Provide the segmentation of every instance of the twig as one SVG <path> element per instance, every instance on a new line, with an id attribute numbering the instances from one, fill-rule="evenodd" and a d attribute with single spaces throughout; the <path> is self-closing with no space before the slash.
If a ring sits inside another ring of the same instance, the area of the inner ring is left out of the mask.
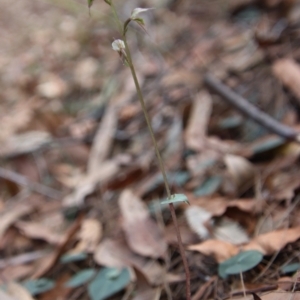
<path id="1" fill-rule="evenodd" d="M 280 123 L 267 114 L 260 110 L 256 107 L 250 103 L 244 98 L 234 92 L 222 83 L 211 74 L 205 74 L 204 81 L 206 85 L 221 96 L 232 105 L 242 113 L 246 116 L 252 119 L 272 132 L 286 139 L 292 140 L 300 143 L 300 133 L 290 127 Z"/>
<path id="2" fill-rule="evenodd" d="M 29 179 L 24 176 L 21 175 L 10 170 L 5 169 L 0 167 L 0 177 L 7 180 L 11 181 L 22 186 L 24 186 L 30 189 L 31 190 L 36 192 L 53 199 L 60 200 L 62 197 L 62 193 L 52 188 L 43 185 L 39 183 L 30 181 Z"/>

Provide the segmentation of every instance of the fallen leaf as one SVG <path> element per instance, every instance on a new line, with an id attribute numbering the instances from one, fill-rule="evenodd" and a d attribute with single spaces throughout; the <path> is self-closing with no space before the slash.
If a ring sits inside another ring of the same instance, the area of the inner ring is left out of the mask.
<path id="1" fill-rule="evenodd" d="M 75 190 L 70 194 L 66 196 L 63 200 L 63 206 L 68 207 L 81 206 L 84 202 L 85 197 L 92 193 L 95 189 L 97 184 L 106 182 L 110 180 L 115 176 L 116 176 L 119 170 L 119 166 L 117 162 L 112 160 L 104 161 L 92 174 L 87 174 L 77 186 Z"/>
<path id="2" fill-rule="evenodd" d="M 13 207 L 11 207 L 4 212 L 0 214 L 0 240 L 2 239 L 3 235 L 8 228 L 13 224 L 20 218 L 25 215 L 29 214 L 33 209 L 33 208 L 34 207 L 29 204 L 18 203 L 18 204 Z"/>
<path id="3" fill-rule="evenodd" d="M 221 220 L 217 225 L 213 226 L 213 235 L 216 239 L 224 241 L 231 243 L 235 245 L 238 245 L 246 243 L 249 241 L 249 237 L 245 230 L 241 227 L 239 223 L 225 217 L 221 219 Z"/>
<path id="4" fill-rule="evenodd" d="M 147 207 L 131 190 L 127 189 L 122 192 L 119 199 L 119 204 L 122 216 L 122 225 L 129 247 L 135 252 L 144 256 L 149 256 L 154 258 L 165 257 L 167 246 L 163 234 L 156 223 L 151 218 Z"/>
<path id="5" fill-rule="evenodd" d="M 104 266 L 111 267 L 121 268 L 133 266 L 142 272 L 148 281 L 152 285 L 157 285 L 162 284 L 165 280 L 165 271 L 163 267 L 154 260 L 142 257 L 132 252 L 128 247 L 124 241 L 118 240 L 106 239 L 100 243 L 95 251 L 94 256 L 94 260 L 99 264 Z"/>
<path id="6" fill-rule="evenodd" d="M 19 300 L 34 300 L 34 299 L 28 291 L 27 289 L 26 289 L 21 285 L 15 282 L 11 282 L 6 285 L 7 292 L 12 296 Z"/>
<path id="7" fill-rule="evenodd" d="M 297 98 L 298 101 L 300 101 L 300 66 L 293 59 L 287 58 L 276 60 L 272 67 L 272 69 L 274 74 L 283 84 L 284 85 L 290 89 Z"/>
<path id="8" fill-rule="evenodd" d="M 207 211 L 204 209 L 198 206 L 189 206 L 185 211 L 185 215 L 188 223 L 190 227 L 194 232 L 198 234 L 198 236 L 202 239 L 206 239 L 210 236 L 209 226 L 213 224 L 210 222 L 212 218 L 212 214 Z"/>
<path id="9" fill-rule="evenodd" d="M 82 222 L 82 224 L 80 230 L 78 234 L 79 241 L 75 248 L 70 251 L 69 253 L 80 253 L 84 252 L 93 253 L 99 243 L 102 236 L 102 226 L 100 222 L 98 220 L 94 219 L 87 219 Z"/>
<path id="10" fill-rule="evenodd" d="M 279 291 L 274 291 L 267 294 L 263 295 L 260 296 L 262 300 L 300 300 L 300 293 L 298 292 L 293 292 L 295 293 L 289 292 L 288 292 L 277 290 Z"/>
<path id="11" fill-rule="evenodd" d="M 63 235 L 55 232 L 49 228 L 48 228 L 44 225 L 40 223 L 32 222 L 26 222 L 20 221 L 15 224 L 15 225 L 22 233 L 28 237 L 35 239 L 40 239 L 45 241 L 51 244 L 58 244 L 62 243 L 63 239 Z"/>
<path id="12" fill-rule="evenodd" d="M 218 240 L 215 240 L 211 239 L 198 244 L 192 245 L 187 248 L 188 250 L 197 251 L 209 256 L 212 256 L 220 263 L 234 256 L 239 253 L 239 248 L 236 246 L 230 243 Z"/>
<path id="13" fill-rule="evenodd" d="M 212 108 L 212 100 L 210 94 L 205 91 L 203 91 L 195 96 L 195 101 L 191 110 L 191 113 L 185 133 L 185 140 L 187 148 L 194 150 L 201 150 L 205 142 L 205 138 L 209 120 Z"/>
<path id="14" fill-rule="evenodd" d="M 0 289 L 0 299 L 3 300 L 20 300 L 14 297 L 9 295 Z"/>
<path id="15" fill-rule="evenodd" d="M 224 161 L 230 176 L 238 190 L 245 188 L 249 188 L 249 183 L 253 184 L 254 177 L 255 173 L 253 165 L 246 159 L 243 157 L 235 155 L 230 154 L 226 154 L 224 158 Z"/>
<path id="16" fill-rule="evenodd" d="M 1 276 L 7 281 L 12 281 L 22 279 L 29 276 L 33 271 L 34 270 L 34 266 L 32 265 L 19 265 L 15 266 L 9 266 L 7 267 L 3 270 L 1 270 Z M 0 279 L 0 284 L 2 284 L 1 281 Z M 1 296 L 0 299 L 2 299 Z"/>
<path id="17" fill-rule="evenodd" d="M 51 142 L 52 139 L 50 134 L 44 131 L 29 131 L 24 133 L 10 136 L 6 141 L 2 144 L 0 152 L 0 157 L 12 157 L 33 152 L 45 145 Z"/>
<path id="18" fill-rule="evenodd" d="M 271 255 L 277 251 L 281 250 L 284 247 L 289 243 L 295 242 L 296 240 L 300 238 L 300 227 L 293 227 L 295 228 L 285 229 L 279 230 L 264 234 L 258 236 L 242 247 L 244 251 L 249 250 L 257 250 L 265 255 Z"/>

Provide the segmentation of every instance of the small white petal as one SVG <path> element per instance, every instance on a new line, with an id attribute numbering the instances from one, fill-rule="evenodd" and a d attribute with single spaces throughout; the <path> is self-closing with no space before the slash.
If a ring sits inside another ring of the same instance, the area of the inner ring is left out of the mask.
<path id="1" fill-rule="evenodd" d="M 131 16 L 131 18 L 133 21 L 136 17 L 137 19 L 138 14 L 139 14 L 146 11 L 153 9 L 155 8 L 136 8 L 132 11 Z"/>
<path id="2" fill-rule="evenodd" d="M 118 39 L 116 40 L 112 43 L 112 48 L 114 51 L 118 51 L 118 52 L 122 50 L 123 49 L 125 49 L 125 45 L 123 40 Z"/>

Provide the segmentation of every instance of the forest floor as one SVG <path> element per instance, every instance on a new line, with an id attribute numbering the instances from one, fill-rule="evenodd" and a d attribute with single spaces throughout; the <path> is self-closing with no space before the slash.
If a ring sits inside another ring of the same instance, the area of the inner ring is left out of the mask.
<path id="1" fill-rule="evenodd" d="M 167 196 L 153 146 L 130 72 L 110 44 L 120 37 L 109 6 L 103 0 L 95 0 L 89 13 L 87 1 L 59 0 L 29 0 L 15 1 L 1 0 L 0 5 L 0 286 L 0 300 L 132 299 L 137 300 L 172 299 L 186 299 L 185 273 L 179 252 L 175 229 L 168 206 L 160 204 Z M 144 19 L 146 32 L 133 24 L 129 26 L 128 41 L 153 128 L 163 159 L 173 194 L 186 194 L 189 203 L 175 202 L 176 212 L 190 272 L 192 299 L 295 299 L 300 299 L 298 275 L 300 268 L 300 135 L 300 1 L 284 0 L 144 0 L 115 1 L 115 5 L 122 20 L 126 21 L 135 7 L 155 8 L 139 15 Z"/>

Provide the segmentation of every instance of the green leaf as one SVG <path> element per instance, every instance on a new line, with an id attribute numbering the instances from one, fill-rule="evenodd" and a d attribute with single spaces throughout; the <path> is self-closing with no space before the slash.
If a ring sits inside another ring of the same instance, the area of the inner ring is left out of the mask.
<path id="1" fill-rule="evenodd" d="M 284 274 L 289 273 L 293 273 L 299 270 L 300 268 L 300 263 L 291 263 L 293 264 L 289 264 L 280 268 L 281 272 L 282 273 Z"/>
<path id="2" fill-rule="evenodd" d="M 160 203 L 163 204 L 167 204 L 181 202 L 187 202 L 185 203 L 189 204 L 188 199 L 184 194 L 173 194 L 170 199 L 165 200 Z"/>
<path id="3" fill-rule="evenodd" d="M 90 8 L 92 5 L 94 1 L 95 0 L 87 0 L 88 2 L 88 7 Z"/>
<path id="4" fill-rule="evenodd" d="M 195 197 L 196 196 L 205 196 L 210 195 L 217 191 L 221 184 L 222 180 L 223 179 L 219 176 L 214 176 L 209 178 L 200 186 L 200 187 L 194 190 Z"/>
<path id="5" fill-rule="evenodd" d="M 92 300 L 102 300 L 107 298 L 111 296 L 120 291 L 126 287 L 130 281 L 130 275 L 128 270 L 126 269 L 119 270 L 115 268 L 103 268 L 88 286 L 88 293 Z"/>
<path id="6" fill-rule="evenodd" d="M 244 251 L 220 264 L 218 270 L 220 277 L 225 278 L 229 275 L 238 274 L 241 272 L 243 272 L 247 271 L 251 269 L 261 262 L 263 255 L 261 252 L 254 250 L 250 250 L 248 251 Z"/>
<path id="7" fill-rule="evenodd" d="M 255 142 L 255 144 L 252 148 L 252 150 L 255 155 L 269 151 L 273 150 L 285 144 L 286 142 L 286 140 L 280 137 L 276 136 L 275 136 L 256 144 Z"/>
<path id="8" fill-rule="evenodd" d="M 88 282 L 92 279 L 96 272 L 96 270 L 94 269 L 85 269 L 78 272 L 78 273 L 71 277 L 71 279 L 65 283 L 65 286 L 68 287 L 75 288 L 80 286 Z"/>
<path id="9" fill-rule="evenodd" d="M 87 259 L 88 255 L 85 253 L 78 253 L 76 254 L 67 254 L 63 255 L 60 259 L 60 262 L 64 264 L 74 262 L 81 261 Z"/>
<path id="10" fill-rule="evenodd" d="M 55 282 L 52 280 L 45 278 L 39 278 L 41 279 L 33 280 L 28 280 L 22 283 L 22 284 L 30 293 L 30 294 L 34 296 L 45 292 L 50 290 L 54 288 L 55 286 Z"/>
<path id="11" fill-rule="evenodd" d="M 111 6 L 111 0 L 104 0 L 107 4 Z"/>

